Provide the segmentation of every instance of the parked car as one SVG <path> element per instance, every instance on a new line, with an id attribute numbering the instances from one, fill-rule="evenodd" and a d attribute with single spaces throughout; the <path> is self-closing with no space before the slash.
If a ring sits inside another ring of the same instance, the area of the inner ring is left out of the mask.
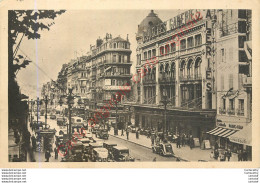
<path id="1" fill-rule="evenodd" d="M 102 148 L 103 147 L 99 148 L 94 148 L 93 150 L 92 161 L 97 162 L 107 162 L 108 160 L 108 150 L 106 148 Z"/>
<path id="2" fill-rule="evenodd" d="M 96 131 L 96 137 L 103 139 L 108 139 L 109 135 L 108 134 L 108 130 L 104 129 L 100 129 Z"/>
<path id="3" fill-rule="evenodd" d="M 153 153 L 154 153 L 164 156 L 172 156 L 173 158 L 174 154 L 173 149 L 171 144 L 169 143 L 161 143 L 157 145 L 154 145 L 152 148 Z"/>
<path id="4" fill-rule="evenodd" d="M 134 125 L 131 125 L 130 127 L 130 131 L 133 133 L 135 133 L 137 129 Z"/>
<path id="5" fill-rule="evenodd" d="M 56 115 L 50 115 L 50 119 L 56 119 Z"/>
<path id="6" fill-rule="evenodd" d="M 57 125 L 60 126 L 65 126 L 67 121 L 68 120 L 64 117 L 58 117 L 57 120 Z"/>
<path id="7" fill-rule="evenodd" d="M 127 147 L 121 146 L 114 146 L 113 149 L 113 158 L 114 160 L 119 162 L 130 161 L 135 161 L 135 159 L 130 156 L 129 153 L 129 149 Z"/>
<path id="8" fill-rule="evenodd" d="M 95 161 L 94 160 L 93 152 L 94 148 L 102 148 L 103 146 L 103 144 L 99 143 L 89 143 L 89 153 L 88 151 L 89 158 L 91 161 Z"/>
<path id="9" fill-rule="evenodd" d="M 113 160 L 113 147 L 117 146 L 117 144 L 110 142 L 104 142 L 103 145 L 103 147 L 107 149 L 108 151 L 108 156 L 109 160 Z"/>

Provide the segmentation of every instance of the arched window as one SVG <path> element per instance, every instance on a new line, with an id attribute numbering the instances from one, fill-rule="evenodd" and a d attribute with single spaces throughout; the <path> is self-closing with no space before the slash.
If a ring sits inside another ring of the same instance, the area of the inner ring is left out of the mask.
<path id="1" fill-rule="evenodd" d="M 162 63 L 160 66 L 160 73 L 161 75 L 164 71 L 164 65 Z"/>
<path id="2" fill-rule="evenodd" d="M 174 61 L 171 65 L 170 73 L 170 77 L 173 78 L 175 78 L 175 64 Z"/>
<path id="3" fill-rule="evenodd" d="M 156 70 L 154 66 L 152 69 L 152 80 L 155 80 L 156 76 Z"/>
<path id="4" fill-rule="evenodd" d="M 189 78 L 193 76 L 193 61 L 191 58 L 188 62 L 187 69 L 187 74 Z"/>
<path id="5" fill-rule="evenodd" d="M 152 79 L 151 78 L 151 68 L 148 68 L 148 80 Z"/>
<path id="6" fill-rule="evenodd" d="M 202 58 L 198 57 L 195 62 L 195 78 L 200 78 L 201 76 L 201 59 Z"/>
<path id="7" fill-rule="evenodd" d="M 165 66 L 165 73 L 167 77 L 169 74 L 169 65 L 168 62 Z"/>
<path id="8" fill-rule="evenodd" d="M 183 77 L 185 76 L 185 62 L 184 59 L 181 63 L 180 68 L 180 76 Z"/>

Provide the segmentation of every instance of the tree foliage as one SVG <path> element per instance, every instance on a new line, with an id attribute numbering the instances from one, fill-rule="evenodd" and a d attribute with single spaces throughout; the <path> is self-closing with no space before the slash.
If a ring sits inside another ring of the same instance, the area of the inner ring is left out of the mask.
<path id="1" fill-rule="evenodd" d="M 38 11 L 32 10 L 11 10 L 9 11 L 8 22 L 9 40 L 8 40 L 10 45 L 9 49 L 11 48 L 12 52 L 9 50 L 9 55 L 13 53 L 13 46 L 17 43 L 17 38 L 19 34 L 22 34 L 29 39 L 40 39 L 41 35 L 40 36 L 39 30 L 50 30 L 50 27 L 54 24 L 56 24 L 54 22 L 48 23 L 48 20 L 53 20 L 58 16 L 65 12 L 65 10 L 53 11 L 55 10 L 36 10 Z M 22 68 L 25 68 L 27 64 L 28 65 L 30 61 L 25 59 L 21 62 L 20 57 L 19 58 L 15 58 L 12 56 L 13 57 L 9 57 L 9 62 L 13 63 L 14 67 L 10 70 L 14 73 L 18 70 Z"/>
<path id="2" fill-rule="evenodd" d="M 31 62 L 26 55 L 18 54 L 17 56 L 18 49 L 21 43 L 23 38 L 26 37 L 29 39 L 40 39 L 41 37 L 39 30 L 50 30 L 50 27 L 55 24 L 53 20 L 58 16 L 64 13 L 65 10 L 56 11 L 52 10 L 9 10 L 8 13 L 8 99 L 9 119 L 22 119 L 22 115 L 26 116 L 26 111 L 23 107 L 21 100 L 23 96 L 20 93 L 20 88 L 16 80 L 16 74 L 20 69 L 25 68 Z M 19 35 L 23 35 L 19 40 L 17 39 Z"/>

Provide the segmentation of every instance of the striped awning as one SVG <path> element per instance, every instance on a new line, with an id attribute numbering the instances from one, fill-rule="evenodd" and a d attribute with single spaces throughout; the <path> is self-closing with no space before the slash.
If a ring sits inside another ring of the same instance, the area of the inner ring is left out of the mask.
<path id="1" fill-rule="evenodd" d="M 237 132 L 236 130 L 229 129 L 220 127 L 216 127 L 216 128 L 206 133 L 213 135 L 221 137 L 225 137 L 226 138 L 233 134 Z"/>

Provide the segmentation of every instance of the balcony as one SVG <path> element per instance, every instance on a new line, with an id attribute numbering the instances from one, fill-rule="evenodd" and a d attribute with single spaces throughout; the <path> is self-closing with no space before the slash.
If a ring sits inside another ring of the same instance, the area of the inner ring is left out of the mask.
<path id="1" fill-rule="evenodd" d="M 227 114 L 230 115 L 235 115 L 235 110 L 233 109 L 227 109 Z"/>
<path id="2" fill-rule="evenodd" d="M 133 76 L 130 74 L 121 74 L 117 72 L 115 73 L 107 74 L 109 73 L 107 73 L 103 75 L 102 76 L 106 78 L 109 78 L 114 77 L 112 78 L 116 77 L 125 78 L 129 78 Z"/>
<path id="3" fill-rule="evenodd" d="M 132 61 L 124 62 L 120 62 L 116 61 L 118 62 L 104 61 L 104 65 L 132 65 L 133 62 Z"/>
<path id="4" fill-rule="evenodd" d="M 198 74 L 194 75 L 190 75 L 180 76 L 180 81 L 183 82 L 193 81 L 202 80 L 201 74 Z"/>
<path id="5" fill-rule="evenodd" d="M 175 82 L 176 78 L 174 77 L 160 77 L 159 79 L 159 83 L 162 84 L 175 84 Z"/>
<path id="6" fill-rule="evenodd" d="M 235 23 L 223 26 L 220 30 L 220 35 L 221 37 L 226 36 L 237 33 L 246 33 L 246 29 L 244 25 L 242 24 L 246 22 L 240 22 L 240 24 L 239 26 L 239 22 L 237 22 Z"/>
<path id="7" fill-rule="evenodd" d="M 116 86 L 110 85 L 108 86 L 104 86 L 103 89 L 106 90 L 119 90 L 126 91 L 131 90 L 131 86 Z"/>
<path id="8" fill-rule="evenodd" d="M 236 112 L 237 110 L 237 115 L 240 116 L 244 116 L 244 109 L 237 109 Z"/>
<path id="9" fill-rule="evenodd" d="M 152 79 L 144 78 L 143 83 L 145 85 L 155 85 L 156 84 L 156 80 L 154 79 Z"/>
<path id="10" fill-rule="evenodd" d="M 219 114 L 226 114 L 226 109 L 221 107 L 219 107 Z"/>

